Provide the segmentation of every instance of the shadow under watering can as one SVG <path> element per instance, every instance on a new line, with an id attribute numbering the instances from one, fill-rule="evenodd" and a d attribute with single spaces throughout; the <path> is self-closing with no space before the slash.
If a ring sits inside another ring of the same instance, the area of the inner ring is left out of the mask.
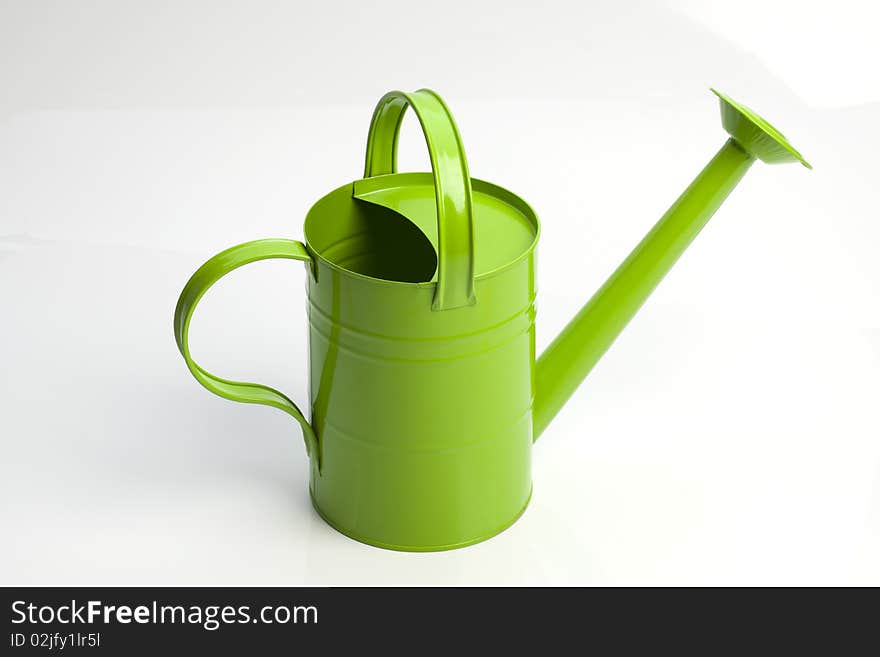
<path id="1" fill-rule="evenodd" d="M 305 243 L 286 239 L 259 240 L 230 248 L 207 261 L 185 285 L 174 316 L 175 340 L 192 374 L 208 389 L 231 400 L 270 405 L 287 412 L 301 424 L 310 461 L 310 492 L 316 510 L 329 524 L 352 538 L 385 548 L 423 551 L 456 548 L 485 540 L 511 525 L 527 506 L 531 493 L 531 448 L 538 437 L 756 159 L 771 163 L 798 161 L 809 166 L 780 132 L 753 112 L 720 93 L 722 123 L 730 136 L 706 167 L 538 359 L 534 346 L 535 253 L 540 223 L 528 204 L 510 191 L 470 176 L 462 142 L 449 109 L 435 92 L 422 90 L 413 93 L 391 92 L 379 100 L 369 130 L 364 177 L 330 192 L 313 206 L 305 218 Z M 311 423 L 286 395 L 266 386 L 222 379 L 205 371 L 191 358 L 187 340 L 189 321 L 200 298 L 217 279 L 241 265 L 268 258 L 287 258 L 308 262 Z M 432 169 L 430 173 L 397 173 L 396 151 L 401 122 L 407 107 L 414 109 L 426 138 Z"/>

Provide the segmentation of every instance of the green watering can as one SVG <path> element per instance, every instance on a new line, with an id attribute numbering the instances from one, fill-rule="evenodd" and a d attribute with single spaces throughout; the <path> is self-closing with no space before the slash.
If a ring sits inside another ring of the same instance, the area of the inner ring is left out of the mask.
<path id="1" fill-rule="evenodd" d="M 722 123 L 730 138 L 654 227 L 539 358 L 535 358 L 535 249 L 539 234 L 539 218 L 524 200 L 504 188 L 470 177 L 462 141 L 449 109 L 436 93 L 425 89 L 412 93 L 390 92 L 378 102 L 369 130 L 364 177 L 330 192 L 313 206 L 305 218 L 305 243 L 287 239 L 257 240 L 227 249 L 201 265 L 186 285 L 175 308 L 174 329 L 177 344 L 193 376 L 210 391 L 234 401 L 271 405 L 291 415 L 301 425 L 310 462 L 310 491 L 315 509 L 332 527 L 359 541 L 390 549 L 418 551 L 453 549 L 486 540 L 511 525 L 525 509 L 531 496 L 531 446 L 756 159 L 771 163 L 798 161 L 810 167 L 778 131 L 752 111 L 720 93 Z M 267 386 L 222 379 L 203 370 L 191 357 L 187 337 L 192 314 L 200 298 L 220 277 L 245 264 L 271 258 L 285 258 L 307 262 L 311 423 L 289 397 Z M 397 173 L 396 153 L 400 126 L 407 106 L 415 111 L 427 142 L 433 173 Z"/>

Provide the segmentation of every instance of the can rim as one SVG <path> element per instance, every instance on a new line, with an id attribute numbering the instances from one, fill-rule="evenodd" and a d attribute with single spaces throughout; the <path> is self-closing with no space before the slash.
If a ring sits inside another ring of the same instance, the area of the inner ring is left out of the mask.
<path id="1" fill-rule="evenodd" d="M 495 277 L 505 272 L 533 254 L 539 241 L 541 230 L 540 222 L 533 208 L 523 199 L 509 190 L 493 183 L 476 178 L 471 178 L 472 188 L 476 191 L 492 196 L 517 210 L 534 226 L 534 236 L 529 246 L 509 262 L 493 269 L 479 274 L 474 277 L 475 282 Z M 309 226 L 314 216 L 314 210 L 324 199 L 343 190 L 351 189 L 353 181 L 333 190 L 314 203 L 306 214 L 303 230 L 306 244 L 310 253 L 314 259 L 334 270 L 351 277 L 373 283 L 418 288 L 430 289 L 436 287 L 438 281 L 411 282 L 377 278 L 348 269 L 326 258 L 314 247 L 309 238 Z M 408 172 L 402 175 L 411 175 L 416 172 Z M 429 176 L 433 174 L 429 172 L 424 173 Z"/>

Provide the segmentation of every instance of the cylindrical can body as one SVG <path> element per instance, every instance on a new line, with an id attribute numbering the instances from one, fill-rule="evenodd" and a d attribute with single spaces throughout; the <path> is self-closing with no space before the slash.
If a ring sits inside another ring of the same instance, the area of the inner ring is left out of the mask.
<path id="1" fill-rule="evenodd" d="M 310 488 L 315 508 L 334 527 L 353 538 L 382 547 L 406 550 L 437 550 L 464 546 L 493 536 L 511 524 L 527 506 L 531 491 L 532 402 L 534 395 L 534 251 L 530 251 L 500 272 L 476 279 L 477 304 L 439 312 L 432 309 L 433 285 L 404 284 L 367 278 L 317 258 L 308 286 L 312 424 L 318 437 L 320 459 L 313 459 Z"/>

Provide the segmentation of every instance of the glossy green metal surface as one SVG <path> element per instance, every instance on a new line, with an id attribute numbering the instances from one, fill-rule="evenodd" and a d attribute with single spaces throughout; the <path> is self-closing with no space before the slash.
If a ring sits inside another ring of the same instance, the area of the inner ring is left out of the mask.
<path id="1" fill-rule="evenodd" d="M 205 263 L 188 282 L 178 302 L 173 326 L 179 348 L 195 378 L 212 392 L 237 401 L 267 404 L 287 412 L 301 424 L 311 464 L 310 491 L 317 512 L 339 531 L 366 543 L 401 550 L 442 550 L 482 541 L 509 526 L 524 510 L 531 494 L 531 445 L 757 157 L 770 161 L 803 160 L 774 129 L 722 95 L 723 122 L 732 136 L 693 183 L 541 357 L 536 361 L 534 326 L 534 252 L 540 230 L 536 215 L 522 199 L 502 188 L 470 177 L 460 135 L 446 106 L 435 93 L 425 90 L 412 93 L 393 92 L 380 99 L 370 127 L 364 178 L 331 191 L 311 208 L 305 220 L 305 244 L 291 240 L 259 240 L 228 249 Z M 268 257 L 307 260 L 311 424 L 288 397 L 266 386 L 224 380 L 207 373 L 191 359 L 187 339 L 190 318 L 201 296 L 217 279 L 241 265 Z M 405 108 L 413 107 L 425 135 L 432 165 L 432 173 L 397 173 L 396 146 Z"/>

